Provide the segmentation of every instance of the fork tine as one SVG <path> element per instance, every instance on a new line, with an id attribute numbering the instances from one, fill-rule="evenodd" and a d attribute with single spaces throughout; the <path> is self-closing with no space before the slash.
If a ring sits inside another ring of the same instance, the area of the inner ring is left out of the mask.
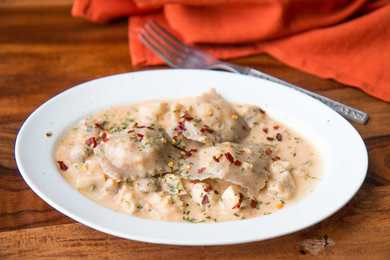
<path id="1" fill-rule="evenodd" d="M 154 30 L 150 25 L 151 24 L 146 24 L 143 29 L 146 34 L 150 37 L 154 39 L 155 44 L 160 46 L 160 47 L 165 49 L 168 53 L 169 51 L 170 56 L 174 55 L 183 57 L 184 53 L 185 55 L 185 50 L 179 46 L 175 45 L 174 45 L 163 36 L 159 32 Z"/>
<path id="2" fill-rule="evenodd" d="M 162 59 L 170 66 L 175 67 L 177 67 L 176 63 L 175 63 L 172 55 L 163 47 L 156 42 L 156 39 L 145 31 L 144 30 L 139 33 L 139 37 L 141 41 L 156 53 Z"/>
<path id="3" fill-rule="evenodd" d="M 151 20 L 145 25 L 148 26 L 149 26 L 152 31 L 158 36 L 166 43 L 171 45 L 174 49 L 178 49 L 179 48 L 184 50 L 188 50 L 189 47 L 182 42 L 172 34 L 169 32 L 163 27 L 157 23 L 153 20 Z"/>

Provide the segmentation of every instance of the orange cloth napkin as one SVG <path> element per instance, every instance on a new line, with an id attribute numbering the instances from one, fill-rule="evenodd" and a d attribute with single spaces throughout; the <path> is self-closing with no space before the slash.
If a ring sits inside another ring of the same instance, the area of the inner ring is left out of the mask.
<path id="1" fill-rule="evenodd" d="M 155 65 L 163 62 L 138 41 L 137 33 L 148 19 L 155 19 L 187 43 L 194 44 L 217 57 L 222 59 L 245 56 L 257 53 L 265 52 L 291 66 L 323 78 L 331 78 L 343 83 L 360 88 L 367 93 L 390 103 L 390 73 L 386 73 L 385 69 L 390 68 L 390 1 L 386 0 L 369 1 L 365 0 L 201 0 L 75 0 L 72 11 L 73 16 L 81 16 L 96 22 L 104 22 L 123 17 L 129 16 L 129 41 L 131 58 L 134 65 Z"/>

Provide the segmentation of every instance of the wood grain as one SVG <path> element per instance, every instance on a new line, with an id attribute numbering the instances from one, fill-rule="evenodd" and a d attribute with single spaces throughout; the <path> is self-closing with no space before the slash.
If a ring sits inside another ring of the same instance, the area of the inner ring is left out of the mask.
<path id="1" fill-rule="evenodd" d="M 309 252 L 300 252 L 300 243 L 305 239 L 328 235 L 336 244 L 323 249 L 317 257 L 323 259 L 390 259 L 390 106 L 355 89 L 330 80 L 321 79 L 287 67 L 268 56 L 264 55 L 234 60 L 235 62 L 256 68 L 370 113 L 370 121 L 366 126 L 354 125 L 363 137 L 368 148 L 370 161 L 368 177 L 358 195 L 344 208 L 328 219 L 302 232 L 269 241 L 225 247 L 184 247 L 155 245 L 123 240 L 84 227 L 51 208 L 30 190 L 21 177 L 16 167 L 13 153 L 16 134 L 24 119 L 38 106 L 52 96 L 76 84 L 99 77 L 139 69 L 131 67 L 127 43 L 127 22 L 122 21 L 107 25 L 98 25 L 70 17 L 70 1 L 38 1 L 30 0 L 16 1 L 2 0 L 0 4 L 0 259 L 49 258 L 97 258 L 166 259 L 177 258 L 200 259 L 247 259 L 254 258 L 269 259 L 312 258 Z"/>
<path id="2" fill-rule="evenodd" d="M 192 247 L 166 246 L 136 242 L 115 238 L 109 235 L 89 229 L 79 224 L 60 225 L 7 232 L 0 233 L 0 257 L 19 258 L 27 257 L 32 258 L 54 257 L 59 258 L 75 257 L 80 258 L 117 258 L 128 257 L 132 259 L 170 259 L 180 256 L 181 259 L 228 259 L 249 259 L 253 258 L 270 259 L 289 259 L 295 257 L 311 259 L 313 256 L 302 250 L 300 243 L 304 240 L 310 238 L 316 238 L 326 235 L 336 243 L 332 246 L 326 247 L 316 258 L 321 259 L 388 259 L 390 255 L 390 220 L 388 216 L 390 209 L 390 190 L 386 187 L 377 187 L 366 184 L 352 202 L 337 214 L 313 227 L 295 234 L 268 241 L 222 247 L 218 246 L 208 247 Z"/>

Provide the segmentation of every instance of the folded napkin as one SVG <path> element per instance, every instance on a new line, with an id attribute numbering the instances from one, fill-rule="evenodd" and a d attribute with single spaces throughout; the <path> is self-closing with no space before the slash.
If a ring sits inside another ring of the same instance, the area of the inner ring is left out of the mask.
<path id="1" fill-rule="evenodd" d="M 386 0 L 369 1 L 365 0 L 201 0 L 75 0 L 72 11 L 72 15 L 84 17 L 95 22 L 105 22 L 124 17 L 129 17 L 129 45 L 133 65 L 155 65 L 163 62 L 138 41 L 137 33 L 149 19 L 154 19 L 187 43 L 194 44 L 217 57 L 222 59 L 245 56 L 263 52 L 267 53 L 288 65 L 323 78 L 330 78 L 361 89 L 371 95 L 386 101 L 390 102 L 390 74 L 385 72 L 385 68 L 390 68 L 390 1 Z"/>

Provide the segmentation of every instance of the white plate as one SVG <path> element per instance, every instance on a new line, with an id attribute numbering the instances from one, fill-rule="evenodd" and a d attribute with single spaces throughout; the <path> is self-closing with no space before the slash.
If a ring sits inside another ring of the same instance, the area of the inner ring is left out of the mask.
<path id="1" fill-rule="evenodd" d="M 366 148 L 360 136 L 350 124 L 335 112 L 314 99 L 280 85 L 259 79 L 230 73 L 192 70 L 155 70 L 117 75 L 91 81 L 70 89 L 54 97 L 37 109 L 24 123 L 17 137 L 15 154 L 18 167 L 28 185 L 46 202 L 64 214 L 92 228 L 117 236 L 129 239 L 166 244 L 193 245 L 214 245 L 240 243 L 268 239 L 294 232 L 312 225 L 328 217 L 346 204 L 358 190 L 366 175 L 368 161 Z M 65 129 L 87 115 L 115 105 L 150 99 L 175 98 L 196 95 L 213 87 L 230 101 L 260 105 L 275 119 L 280 121 L 312 141 L 318 150 L 323 162 L 323 175 L 313 192 L 298 202 L 290 205 L 273 214 L 252 219 L 211 224 L 199 224 L 166 222 L 143 219 L 119 213 L 103 207 L 84 197 L 70 186 L 58 172 L 53 159 L 54 145 Z M 44 137 L 47 131 L 53 132 L 54 136 L 50 138 Z"/>

